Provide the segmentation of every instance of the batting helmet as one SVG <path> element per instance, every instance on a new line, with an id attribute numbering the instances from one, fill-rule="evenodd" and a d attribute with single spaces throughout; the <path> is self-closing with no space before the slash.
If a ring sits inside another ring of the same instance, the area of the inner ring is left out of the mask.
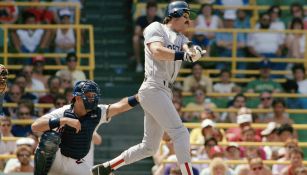
<path id="1" fill-rule="evenodd" d="M 166 12 L 166 17 L 171 17 L 178 18 L 182 16 L 185 12 L 189 12 L 190 10 L 189 6 L 188 5 L 185 1 L 173 1 L 175 2 L 171 2 L 167 7 Z"/>
<path id="2" fill-rule="evenodd" d="M 85 80 L 87 81 L 80 81 L 75 84 L 73 91 L 73 96 L 80 96 L 82 97 L 85 108 L 85 109 L 92 110 L 96 108 L 97 107 L 100 96 L 100 89 L 98 85 L 93 81 L 89 80 Z M 90 98 L 85 95 L 87 92 L 91 92 L 95 93 L 94 97 L 90 97 Z"/>

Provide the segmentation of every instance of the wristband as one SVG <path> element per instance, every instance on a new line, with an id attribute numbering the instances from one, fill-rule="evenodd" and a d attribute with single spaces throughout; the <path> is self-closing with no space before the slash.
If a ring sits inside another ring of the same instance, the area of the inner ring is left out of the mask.
<path id="1" fill-rule="evenodd" d="M 53 117 L 49 119 L 49 127 L 51 130 L 55 128 L 60 127 L 60 118 L 54 117 Z"/>
<path id="2" fill-rule="evenodd" d="M 133 107 L 139 104 L 139 102 L 137 101 L 135 96 L 131 96 L 129 97 L 128 98 L 128 104 L 132 107 Z"/>
<path id="3" fill-rule="evenodd" d="M 175 51 L 175 56 L 174 60 L 176 61 L 177 60 L 183 60 L 184 59 L 184 55 L 185 53 L 181 51 Z"/>

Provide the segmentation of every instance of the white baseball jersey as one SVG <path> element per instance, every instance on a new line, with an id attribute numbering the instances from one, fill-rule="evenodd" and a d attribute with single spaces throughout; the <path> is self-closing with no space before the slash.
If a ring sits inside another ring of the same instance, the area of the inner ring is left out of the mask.
<path id="1" fill-rule="evenodd" d="M 165 45 L 163 46 L 176 51 L 182 51 L 182 45 L 189 41 L 187 37 L 180 33 L 173 31 L 165 25 L 158 22 L 152 22 L 149 26 L 145 28 L 144 32 L 145 44 L 145 77 L 154 77 L 165 80 L 173 84 L 176 78 L 182 63 L 182 61 L 163 61 L 153 58 L 151 52 L 148 47 L 147 44 L 154 42 L 161 42 Z"/>
<path id="2" fill-rule="evenodd" d="M 162 136 L 164 131 L 168 133 L 174 143 L 174 147 L 183 175 L 193 175 L 193 173 L 190 165 L 191 159 L 190 155 L 189 132 L 184 126 L 178 113 L 172 102 L 172 98 L 171 85 L 175 80 L 180 68 L 182 61 L 176 60 L 167 61 L 154 58 L 147 44 L 154 42 L 159 42 L 163 43 L 164 47 L 177 51 L 182 51 L 182 45 L 188 42 L 188 39 L 183 35 L 171 30 L 168 26 L 155 21 L 144 30 L 145 60 L 145 78 L 138 92 L 140 104 L 144 110 L 145 117 L 144 118 L 144 134 L 143 141 L 139 144 L 132 147 L 122 153 L 125 164 L 130 164 L 146 157 L 151 156 L 158 150 Z"/>

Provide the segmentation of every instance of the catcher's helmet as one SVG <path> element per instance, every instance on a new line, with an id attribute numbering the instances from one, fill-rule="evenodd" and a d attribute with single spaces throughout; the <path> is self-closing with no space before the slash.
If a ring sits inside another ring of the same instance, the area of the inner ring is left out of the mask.
<path id="1" fill-rule="evenodd" d="M 190 10 L 189 6 L 188 5 L 185 1 L 176 1 L 172 2 L 168 5 L 166 11 L 166 15 L 164 16 L 169 17 L 171 17 L 178 18 L 182 16 L 185 12 L 189 12 Z"/>
<path id="2" fill-rule="evenodd" d="M 98 85 L 93 81 L 89 80 L 85 80 L 87 81 L 80 81 L 75 84 L 73 91 L 73 96 L 80 96 L 82 97 L 85 108 L 85 109 L 92 110 L 96 108 L 97 107 L 100 96 L 100 89 Z M 88 98 L 85 94 L 88 92 L 92 92 L 96 94 L 93 98 Z"/>

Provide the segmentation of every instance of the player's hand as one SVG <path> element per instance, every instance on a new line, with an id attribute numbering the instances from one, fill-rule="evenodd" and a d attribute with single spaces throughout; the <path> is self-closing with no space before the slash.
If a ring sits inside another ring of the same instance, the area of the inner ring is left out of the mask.
<path id="1" fill-rule="evenodd" d="M 76 129 L 76 133 L 78 133 L 81 129 L 81 124 L 79 120 L 78 119 L 66 118 L 65 119 L 67 120 L 63 123 L 71 127 Z"/>
<path id="2" fill-rule="evenodd" d="M 193 62 L 194 62 L 198 61 L 201 57 L 205 55 L 206 51 L 207 50 L 202 50 L 202 48 L 200 46 L 196 45 L 195 45 L 190 48 L 189 49 L 186 53 L 185 51 L 184 61 Z"/>

